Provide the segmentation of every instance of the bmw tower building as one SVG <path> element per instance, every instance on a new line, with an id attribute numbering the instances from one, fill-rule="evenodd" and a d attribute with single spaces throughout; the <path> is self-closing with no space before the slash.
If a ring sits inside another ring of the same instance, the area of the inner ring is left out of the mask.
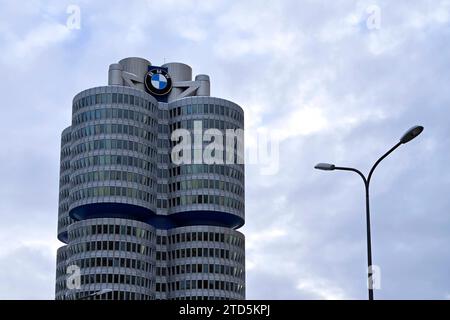
<path id="1" fill-rule="evenodd" d="M 170 63 L 154 67 L 147 59 L 131 57 L 110 65 L 107 86 L 94 87 L 78 93 L 73 99 L 71 125 L 62 131 L 61 144 L 58 222 L 58 239 L 65 244 L 57 250 L 56 283 L 55 295 L 57 300 L 98 299 L 104 300 L 203 299 L 245 299 L 245 237 L 237 229 L 244 225 L 244 168 L 242 152 L 243 139 L 233 139 L 232 148 L 236 153 L 232 161 L 213 162 L 198 161 L 175 163 L 172 154 L 175 146 L 186 138 L 173 139 L 173 132 L 180 129 L 191 132 L 200 124 L 202 130 L 214 129 L 224 133 L 244 129 L 244 115 L 241 107 L 230 101 L 210 96 L 210 77 L 203 74 L 192 77 L 192 67 L 181 63 Z M 192 153 L 192 157 L 202 151 L 194 144 L 182 150 L 179 155 Z M 200 137 L 200 149 L 204 148 L 208 139 Z M 192 141 L 197 139 L 194 132 Z"/>

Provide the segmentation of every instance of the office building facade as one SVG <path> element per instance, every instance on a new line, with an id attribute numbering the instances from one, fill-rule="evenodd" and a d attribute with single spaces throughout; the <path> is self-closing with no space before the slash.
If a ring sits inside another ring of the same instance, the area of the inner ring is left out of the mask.
<path id="1" fill-rule="evenodd" d="M 109 66 L 108 85 L 84 90 L 73 98 L 71 126 L 62 131 L 58 223 L 58 239 L 64 243 L 57 251 L 56 299 L 143 299 L 245 299 L 245 237 L 238 230 L 244 223 L 244 168 L 241 151 L 243 140 L 238 138 L 232 141 L 233 161 L 208 163 L 197 161 L 174 163 L 172 152 L 174 147 L 185 138 L 172 141 L 174 131 L 184 129 L 193 133 L 199 124 L 203 130 L 214 129 L 224 132 L 244 129 L 244 116 L 242 108 L 230 101 L 210 96 L 210 81 L 208 75 L 198 75 L 192 80 L 192 68 L 182 63 L 171 63 L 153 67 L 148 60 L 140 58 L 126 58 Z M 197 155 L 203 151 L 193 144 L 188 152 Z M 200 140 L 201 149 L 206 145 L 205 140 Z"/>

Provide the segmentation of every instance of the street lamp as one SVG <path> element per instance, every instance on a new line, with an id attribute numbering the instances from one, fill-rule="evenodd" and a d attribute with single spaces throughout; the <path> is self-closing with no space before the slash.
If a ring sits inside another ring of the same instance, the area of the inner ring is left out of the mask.
<path id="1" fill-rule="evenodd" d="M 315 166 L 315 169 L 327 171 L 339 170 L 348 171 L 352 171 L 356 173 L 363 179 L 365 188 L 366 202 L 366 214 L 367 236 L 367 245 L 368 267 L 368 290 L 369 300 L 373 300 L 373 285 L 371 277 L 372 275 L 372 261 L 371 244 L 370 221 L 369 189 L 369 187 L 372 175 L 375 169 L 379 164 L 385 158 L 401 145 L 407 143 L 415 138 L 420 135 L 424 128 L 423 126 L 414 126 L 407 131 L 401 138 L 399 142 L 395 145 L 375 162 L 371 169 L 367 178 L 358 170 L 354 168 L 344 167 L 339 167 L 332 164 L 324 163 L 320 163 Z"/>
<path id="2" fill-rule="evenodd" d="M 102 295 L 113 291 L 114 290 L 110 289 L 106 288 L 108 289 L 102 289 L 98 291 L 88 295 L 81 297 L 78 299 L 76 300 L 83 300 L 96 296 Z"/>

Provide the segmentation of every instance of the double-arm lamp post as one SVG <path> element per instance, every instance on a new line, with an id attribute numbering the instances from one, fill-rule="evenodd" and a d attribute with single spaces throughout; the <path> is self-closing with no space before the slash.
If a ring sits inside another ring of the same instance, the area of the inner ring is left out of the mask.
<path id="1" fill-rule="evenodd" d="M 372 175 L 375 169 L 383 159 L 384 159 L 401 145 L 407 143 L 417 137 L 423 130 L 423 126 L 414 126 L 405 133 L 401 138 L 399 142 L 395 145 L 375 162 L 371 169 L 367 178 L 358 169 L 346 167 L 340 167 L 333 164 L 324 163 L 320 163 L 315 166 L 315 169 L 330 171 L 335 170 L 352 171 L 356 173 L 363 179 L 365 188 L 366 204 L 366 214 L 367 236 L 367 246 L 368 268 L 368 289 L 369 301 L 374 299 L 373 293 L 372 272 L 372 260 L 371 243 L 370 220 L 369 192 L 369 187 Z"/>

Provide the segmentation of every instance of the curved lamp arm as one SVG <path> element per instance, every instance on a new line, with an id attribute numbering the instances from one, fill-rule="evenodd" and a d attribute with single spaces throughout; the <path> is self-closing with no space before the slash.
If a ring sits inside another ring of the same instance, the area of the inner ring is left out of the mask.
<path id="1" fill-rule="evenodd" d="M 357 173 L 363 180 L 365 185 L 367 186 L 368 185 L 368 181 L 362 172 L 357 169 L 348 167 L 335 167 L 335 170 L 350 171 Z"/>
<path id="2" fill-rule="evenodd" d="M 403 143 L 401 142 L 399 142 L 394 146 L 382 156 L 377 160 L 371 169 L 368 176 L 367 180 L 367 184 L 368 186 L 371 180 L 372 175 L 375 169 L 379 164 L 382 160 L 383 160 L 396 149 Z"/>
<path id="3" fill-rule="evenodd" d="M 390 154 L 399 147 L 402 143 L 403 142 L 399 142 L 389 150 L 375 162 L 371 169 L 367 178 L 366 178 L 362 172 L 357 169 L 348 167 L 337 167 L 339 166 L 334 167 L 334 170 L 351 171 L 357 173 L 363 180 L 365 185 L 368 187 L 370 183 L 373 173 L 376 168 L 381 162 L 383 160 Z"/>

